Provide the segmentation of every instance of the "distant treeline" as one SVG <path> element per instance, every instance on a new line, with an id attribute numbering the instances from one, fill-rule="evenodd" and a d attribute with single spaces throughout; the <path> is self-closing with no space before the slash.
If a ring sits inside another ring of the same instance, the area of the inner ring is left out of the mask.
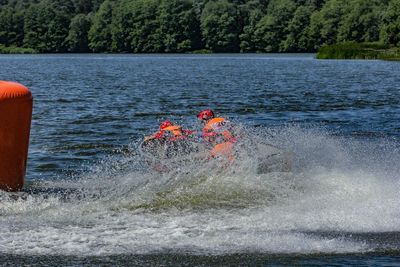
<path id="1" fill-rule="evenodd" d="M 378 42 L 391 46 L 400 46 L 400 0 L 0 0 L 0 50 L 11 52 L 25 51 L 50 52 L 106 52 L 129 53 L 189 52 L 198 51 L 227 52 L 313 52 L 324 45 L 351 41 L 358 42 Z"/>

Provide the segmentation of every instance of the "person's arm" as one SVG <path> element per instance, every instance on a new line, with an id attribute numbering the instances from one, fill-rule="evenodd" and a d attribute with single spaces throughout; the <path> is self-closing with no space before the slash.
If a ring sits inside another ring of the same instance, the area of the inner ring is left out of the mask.
<path id="1" fill-rule="evenodd" d="M 154 135 L 146 136 L 145 135 L 144 140 L 145 142 L 150 140 L 155 139 L 155 135 L 153 134 Z"/>
<path id="2" fill-rule="evenodd" d="M 155 139 L 159 139 L 163 137 L 163 132 L 161 131 L 156 133 L 155 133 L 149 136 L 145 136 L 144 140 L 145 142 L 151 140 Z"/>

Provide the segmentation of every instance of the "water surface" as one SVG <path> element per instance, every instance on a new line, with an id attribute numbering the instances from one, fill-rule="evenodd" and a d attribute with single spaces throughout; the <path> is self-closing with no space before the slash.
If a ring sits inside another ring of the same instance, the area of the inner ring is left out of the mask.
<path id="1" fill-rule="evenodd" d="M 400 249 L 399 149 L 400 91 L 399 66 L 397 62 L 316 60 L 310 55 L 37 55 L 4 56 L 0 57 L 0 79 L 20 82 L 29 87 L 35 97 L 26 187 L 22 194 L 0 193 L 0 256 L 7 263 L 30 263 L 40 265 L 118 264 L 159 265 L 259 265 L 271 263 L 283 265 L 342 264 L 396 264 Z M 233 169 L 222 172 L 195 162 L 167 174 L 143 170 L 136 146 L 143 136 L 157 130 L 158 123 L 165 118 L 177 121 L 189 128 L 199 128 L 194 116 L 201 110 L 209 107 L 246 129 L 252 136 L 291 152 L 294 156 L 294 167 L 291 173 L 258 174 L 251 159 L 245 160 Z"/>

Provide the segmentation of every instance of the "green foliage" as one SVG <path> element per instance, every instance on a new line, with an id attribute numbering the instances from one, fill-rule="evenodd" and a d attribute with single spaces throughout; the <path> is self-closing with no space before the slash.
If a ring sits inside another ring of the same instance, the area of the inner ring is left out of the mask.
<path id="1" fill-rule="evenodd" d="M 75 11 L 75 6 L 72 0 L 49 0 L 49 3 L 51 3 L 52 7 L 59 12 L 65 14 L 73 14 Z"/>
<path id="2" fill-rule="evenodd" d="M 209 1 L 205 6 L 201 16 L 201 26 L 202 32 L 206 45 L 206 47 L 215 52 L 239 52 L 239 43 L 240 25 L 237 18 L 238 10 L 236 6 L 232 3 L 230 3 L 226 0 L 218 0 L 216 1 Z"/>
<path id="3" fill-rule="evenodd" d="M 283 41 L 287 34 L 287 28 L 289 23 L 293 17 L 293 15 L 296 10 L 296 3 L 291 0 L 271 0 L 271 1 L 268 7 L 268 13 L 260 21 L 257 25 L 256 28 L 255 34 L 260 41 L 258 45 L 263 52 L 284 51 L 283 47 L 284 47 Z"/>
<path id="4" fill-rule="evenodd" d="M 32 5 L 25 11 L 24 32 L 24 38 L 23 42 L 25 47 L 37 49 L 40 52 L 65 52 L 66 50 L 65 40 L 68 35 L 69 20 L 67 15 L 58 11 L 47 1 L 40 2 L 42 3 Z"/>
<path id="5" fill-rule="evenodd" d="M 91 12 L 94 8 L 94 5 L 92 0 L 76 0 L 74 4 L 75 10 L 76 13 L 81 14 L 87 14 Z"/>
<path id="6" fill-rule="evenodd" d="M 266 12 L 267 7 L 267 3 L 264 1 L 253 0 L 248 2 L 242 6 L 242 13 L 244 16 L 244 26 L 242 32 L 239 37 L 240 37 L 240 50 L 243 52 L 254 52 L 258 50 L 259 40 L 255 34 L 257 27 L 257 25 L 262 18 Z"/>
<path id="7" fill-rule="evenodd" d="M 382 19 L 380 10 L 383 10 L 382 5 L 380 0 L 372 0 L 368 1 L 362 0 L 354 0 L 351 5 L 347 6 L 338 29 L 338 36 L 337 41 L 341 42 L 352 41 L 371 42 L 379 40 L 379 29 Z"/>
<path id="8" fill-rule="evenodd" d="M 380 36 L 382 41 L 386 44 L 394 45 L 399 47 L 400 45 L 400 0 L 391 0 L 388 6 L 384 17 L 384 21 L 382 26 L 381 29 Z"/>
<path id="9" fill-rule="evenodd" d="M 33 54 L 37 53 L 37 51 L 33 49 L 29 48 L 23 48 L 14 46 L 10 46 L 8 47 L 1 44 L 0 45 L 0 54 Z"/>
<path id="10" fill-rule="evenodd" d="M 148 53 L 152 53 L 161 52 L 164 48 L 160 26 L 158 19 L 158 6 L 161 2 L 158 0 L 139 0 L 132 4 L 132 20 L 133 24 L 129 35 L 130 39 L 130 44 L 132 48 L 133 52 L 137 53 L 141 52 Z"/>
<path id="11" fill-rule="evenodd" d="M 344 43 L 324 46 L 319 50 L 317 54 L 317 58 L 322 59 L 375 59 L 396 60 L 400 60 L 400 49 L 390 49 L 389 46 L 381 43 L 359 43 L 350 42 Z"/>
<path id="12" fill-rule="evenodd" d="M 98 11 L 93 18 L 91 27 L 88 33 L 89 47 L 92 51 L 97 52 L 109 52 L 111 49 L 112 32 L 111 27 L 112 18 L 113 2 L 107 0 L 100 6 Z"/>
<path id="13" fill-rule="evenodd" d="M 193 1 L 185 0 L 163 0 L 158 9 L 159 13 L 160 30 L 163 36 L 162 36 L 164 48 L 164 52 L 184 52 L 191 51 L 202 48 L 203 44 L 201 39 L 200 22 L 193 7 Z"/>
<path id="14" fill-rule="evenodd" d="M 293 17 L 290 21 L 286 29 L 288 33 L 285 40 L 282 43 L 282 51 L 293 52 L 307 52 L 312 51 L 312 48 L 309 48 L 308 41 L 307 31 L 303 30 L 308 26 L 310 22 L 310 18 L 315 8 L 311 6 L 301 6 L 297 8 L 297 9 Z"/>
<path id="15" fill-rule="evenodd" d="M 323 6 L 321 10 L 314 12 L 311 16 L 310 26 L 308 28 L 309 44 L 313 46 L 312 49 L 317 49 L 323 45 L 333 44 L 337 42 L 338 29 L 343 18 L 343 15 L 349 2 L 346 0 L 328 0 Z"/>
<path id="16" fill-rule="evenodd" d="M 88 33 L 90 26 L 90 20 L 88 16 L 84 14 L 78 14 L 72 19 L 70 24 L 69 27 L 69 31 L 68 36 L 66 39 L 68 50 L 68 51 L 73 52 L 87 52 L 89 51 L 88 42 Z"/>
<path id="17" fill-rule="evenodd" d="M 0 10 L 0 44 L 3 44 L 7 46 L 11 45 L 22 46 L 23 38 L 23 15 L 19 12 L 10 7 L 5 8 Z"/>
<path id="18" fill-rule="evenodd" d="M 345 42 L 381 42 L 392 47 L 400 46 L 400 0 L 0 0 L 0 43 L 3 52 L 17 51 L 19 47 L 30 48 L 38 52 L 102 52 L 135 53 L 226 52 L 314 52 L 322 46 Z"/>
<path id="19" fill-rule="evenodd" d="M 199 50 L 195 50 L 190 53 L 194 54 L 211 54 L 212 52 L 212 51 L 205 49 L 201 49 Z"/>

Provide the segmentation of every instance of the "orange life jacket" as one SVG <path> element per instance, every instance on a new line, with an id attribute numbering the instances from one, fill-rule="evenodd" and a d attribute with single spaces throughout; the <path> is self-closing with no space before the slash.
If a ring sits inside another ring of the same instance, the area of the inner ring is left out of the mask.
<path id="1" fill-rule="evenodd" d="M 173 125 L 174 126 L 169 126 L 163 129 L 162 131 L 166 132 L 170 132 L 171 133 L 175 136 L 179 136 L 182 135 L 181 126 Z"/>
<path id="2" fill-rule="evenodd" d="M 214 158 L 223 157 L 227 159 L 231 162 L 234 161 L 235 158 L 233 148 L 234 144 L 231 142 L 226 142 L 219 144 L 215 145 L 213 149 L 210 152 L 211 156 Z"/>
<path id="3" fill-rule="evenodd" d="M 219 132 L 219 129 L 224 128 L 226 125 L 228 121 L 226 119 L 222 118 L 213 118 L 207 122 L 203 129 L 203 137 L 207 138 L 211 137 L 215 137 L 222 134 L 226 141 L 235 141 L 235 139 L 230 131 L 226 129 L 222 130 L 222 132 Z"/>
<path id="4" fill-rule="evenodd" d="M 155 134 L 155 138 L 158 139 L 162 139 L 168 137 L 169 137 L 169 141 L 172 141 L 179 140 L 187 138 L 187 136 L 183 134 L 181 127 L 182 126 L 175 125 L 171 125 L 173 126 L 169 126 L 159 131 L 159 132 Z"/>
<path id="5" fill-rule="evenodd" d="M 233 148 L 234 144 L 237 140 L 230 131 L 228 125 L 228 121 L 224 118 L 213 118 L 207 122 L 203 129 L 203 138 L 211 142 L 215 142 L 218 138 L 218 137 L 222 137 L 223 140 L 218 140 L 210 152 L 212 158 L 219 158 L 221 157 L 228 160 L 228 162 L 233 162 L 235 158 Z"/>

